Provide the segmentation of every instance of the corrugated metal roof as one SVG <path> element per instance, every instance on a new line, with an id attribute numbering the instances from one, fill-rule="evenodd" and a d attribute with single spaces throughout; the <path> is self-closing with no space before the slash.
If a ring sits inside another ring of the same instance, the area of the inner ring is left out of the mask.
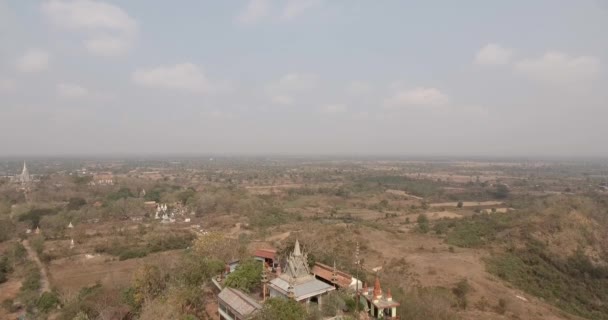
<path id="1" fill-rule="evenodd" d="M 231 308 L 242 316 L 246 316 L 251 314 L 256 311 L 263 307 L 256 301 L 241 291 L 236 289 L 226 287 L 219 293 L 218 298 Z"/>
<path id="2" fill-rule="evenodd" d="M 329 282 L 333 281 L 332 280 L 333 272 L 333 267 L 328 266 L 324 264 L 317 262 L 313 268 L 312 273 L 321 278 Z M 343 272 L 336 270 L 337 280 L 337 285 L 343 288 L 346 288 L 350 286 L 352 282 L 352 276 Z"/>
<path id="3" fill-rule="evenodd" d="M 294 285 L 294 291 L 296 300 L 300 300 L 305 299 L 309 297 L 315 296 L 329 291 L 335 290 L 334 287 L 326 283 L 315 278 L 311 278 L 310 280 L 305 282 Z M 279 289 L 285 294 L 288 292 L 289 282 L 281 278 L 276 278 L 270 281 L 270 285 L 275 287 Z"/>

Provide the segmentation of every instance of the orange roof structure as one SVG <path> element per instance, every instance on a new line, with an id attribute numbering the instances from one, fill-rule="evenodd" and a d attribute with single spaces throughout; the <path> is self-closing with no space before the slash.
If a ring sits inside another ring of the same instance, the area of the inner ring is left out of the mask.
<path id="1" fill-rule="evenodd" d="M 262 258 L 275 260 L 276 258 L 276 250 L 272 249 L 257 249 L 254 254 L 255 257 L 259 257 Z"/>
<path id="2" fill-rule="evenodd" d="M 321 263 L 316 262 L 312 269 L 312 273 L 316 276 L 328 282 L 332 282 L 334 268 Z M 352 282 L 353 278 L 352 276 L 342 271 L 336 270 L 336 278 L 337 282 L 336 284 L 340 287 L 345 288 L 349 287 Z"/>
<path id="3" fill-rule="evenodd" d="M 381 297 L 382 295 L 382 291 L 379 278 L 378 275 L 376 275 L 373 292 L 374 297 Z"/>

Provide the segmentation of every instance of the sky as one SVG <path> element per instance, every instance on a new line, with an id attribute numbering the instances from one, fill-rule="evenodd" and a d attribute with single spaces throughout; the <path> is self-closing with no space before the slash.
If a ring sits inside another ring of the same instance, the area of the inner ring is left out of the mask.
<path id="1" fill-rule="evenodd" d="M 270 154 L 498 156 L 537 156 L 608 157 L 608 0 L 418 1 L 392 0 L 184 0 L 180 1 L 136 0 L 123 1 L 65 0 L 33 1 L 0 0 L 0 155 L 173 154 Z"/>

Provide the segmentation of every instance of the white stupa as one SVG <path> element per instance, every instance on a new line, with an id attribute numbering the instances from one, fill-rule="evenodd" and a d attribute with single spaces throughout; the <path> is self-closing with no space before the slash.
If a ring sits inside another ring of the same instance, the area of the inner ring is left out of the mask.
<path id="1" fill-rule="evenodd" d="M 26 162 L 24 160 L 22 172 L 19 176 L 19 181 L 22 185 L 26 185 L 30 183 L 31 183 L 32 179 L 27 168 Z"/>
<path id="2" fill-rule="evenodd" d="M 73 222 L 70 222 L 67 228 L 71 229 L 74 228 L 74 227 L 72 223 Z"/>

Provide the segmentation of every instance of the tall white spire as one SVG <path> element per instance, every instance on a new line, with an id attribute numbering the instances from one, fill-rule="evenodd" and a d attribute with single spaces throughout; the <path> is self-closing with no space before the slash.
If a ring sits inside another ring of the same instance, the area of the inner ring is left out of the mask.
<path id="1" fill-rule="evenodd" d="M 20 176 L 19 177 L 20 182 L 23 184 L 29 184 L 27 183 L 31 182 L 31 177 L 27 168 L 26 162 L 24 160 L 22 172 Z"/>
<path id="2" fill-rule="evenodd" d="M 293 253 L 294 256 L 301 256 L 300 244 L 299 243 L 298 239 L 296 239 L 296 240 Z"/>

